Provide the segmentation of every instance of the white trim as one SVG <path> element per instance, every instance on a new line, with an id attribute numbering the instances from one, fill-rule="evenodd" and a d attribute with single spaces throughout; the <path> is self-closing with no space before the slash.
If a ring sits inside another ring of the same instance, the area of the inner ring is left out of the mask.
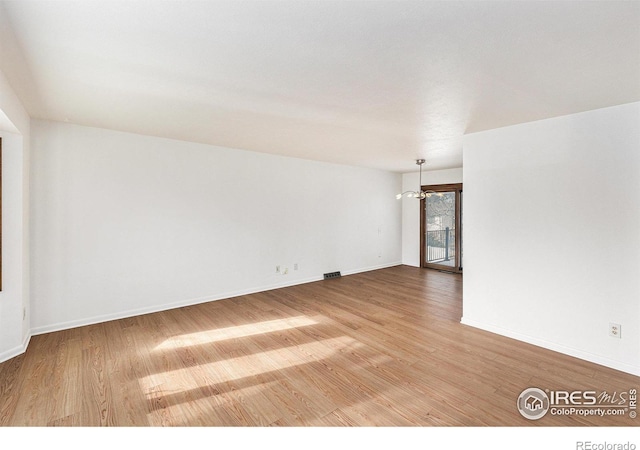
<path id="1" fill-rule="evenodd" d="M 98 316 L 72 321 L 59 323 L 31 329 L 31 335 L 37 335 L 79 327 L 115 320 L 174 309 L 182 307 L 215 301 L 273 290 L 298 285 L 319 281 L 323 280 L 323 275 L 309 278 L 287 282 L 278 283 L 273 285 L 223 293 L 216 295 L 184 300 L 178 302 L 150 307 L 125 311 L 117 313 Z M 349 275 L 402 265 L 400 261 L 395 263 L 386 264 L 344 272 L 343 275 Z"/>
<path id="2" fill-rule="evenodd" d="M 383 264 L 375 266 L 371 266 L 366 268 L 358 269 L 344 272 L 341 274 L 346 276 L 361 273 L 377 270 L 393 267 L 403 265 L 402 262 L 398 261 L 399 262 L 395 262 L 387 264 Z"/>
<path id="3" fill-rule="evenodd" d="M 526 335 L 496 326 L 475 321 L 463 317 L 460 322 L 462 324 L 524 342 L 540 347 L 574 357 L 610 368 L 628 373 L 633 375 L 640 376 L 640 367 L 635 366 L 605 357 L 541 339 L 532 336 Z"/>
<path id="4" fill-rule="evenodd" d="M 28 334 L 25 338 L 21 346 L 18 346 L 4 352 L 0 353 L 0 363 L 4 362 L 10 359 L 20 355 L 26 352 L 28 346 L 32 335 Z"/>

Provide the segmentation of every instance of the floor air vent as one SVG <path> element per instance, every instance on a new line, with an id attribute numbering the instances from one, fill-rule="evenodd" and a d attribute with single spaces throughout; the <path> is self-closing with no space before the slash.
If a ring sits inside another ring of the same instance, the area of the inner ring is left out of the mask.
<path id="1" fill-rule="evenodd" d="M 339 271 L 337 272 L 325 273 L 324 276 L 324 280 L 329 279 L 341 277 L 341 273 Z"/>

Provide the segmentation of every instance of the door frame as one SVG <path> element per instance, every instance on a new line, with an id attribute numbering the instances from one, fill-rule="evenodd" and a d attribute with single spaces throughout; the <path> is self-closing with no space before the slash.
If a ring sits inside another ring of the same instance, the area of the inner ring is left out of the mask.
<path id="1" fill-rule="evenodd" d="M 452 184 L 426 185 L 421 187 L 422 191 L 441 192 L 449 192 L 456 191 L 456 196 L 455 201 L 456 205 L 455 216 L 455 225 L 456 229 L 455 238 L 455 266 L 452 267 L 440 264 L 426 263 L 426 251 L 425 247 L 426 235 L 426 213 L 425 209 L 426 203 L 426 199 L 420 199 L 420 265 L 424 268 L 429 268 L 456 273 L 462 273 L 462 263 L 461 259 L 462 253 L 462 197 L 463 183 L 454 183 Z"/>

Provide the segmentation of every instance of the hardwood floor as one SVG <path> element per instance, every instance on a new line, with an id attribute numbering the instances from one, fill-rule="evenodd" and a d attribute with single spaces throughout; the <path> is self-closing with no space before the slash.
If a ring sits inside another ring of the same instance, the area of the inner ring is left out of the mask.
<path id="1" fill-rule="evenodd" d="M 582 426 L 638 426 L 640 419 L 625 417 L 557 416 L 549 414 L 537 421 L 524 419 L 516 408 L 517 398 L 526 387 L 619 392 L 640 387 L 640 378 L 459 324 L 462 289 L 462 276 L 398 265 L 391 268 L 32 337 L 27 353 L 0 364 L 0 426 Z"/>

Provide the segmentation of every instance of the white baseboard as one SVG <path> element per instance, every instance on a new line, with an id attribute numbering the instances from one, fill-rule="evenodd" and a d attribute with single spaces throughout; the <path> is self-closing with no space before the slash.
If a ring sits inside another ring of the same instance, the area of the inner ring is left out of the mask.
<path id="1" fill-rule="evenodd" d="M 478 322 L 471 319 L 465 319 L 464 316 L 461 320 L 462 324 L 507 337 L 570 356 L 634 375 L 640 376 L 640 367 L 632 365 L 588 352 L 523 334 L 499 327 L 488 324 Z"/>
<path id="2" fill-rule="evenodd" d="M 21 345 L 0 353 L 0 363 L 4 362 L 8 360 L 26 352 L 29 343 L 31 338 L 31 334 L 28 334 Z"/>
<path id="3" fill-rule="evenodd" d="M 348 271 L 343 272 L 342 274 L 346 276 L 361 273 L 377 270 L 393 267 L 402 265 L 402 262 L 397 261 L 399 262 L 396 262 L 367 267 L 365 268 Z"/>
<path id="4" fill-rule="evenodd" d="M 282 282 L 264 286 L 255 287 L 244 290 L 231 291 L 203 297 L 183 300 L 174 303 L 159 305 L 155 305 L 151 307 L 124 311 L 116 313 L 91 317 L 72 321 L 63 322 L 30 329 L 32 335 L 37 335 L 99 323 L 131 317 L 174 309 L 182 307 L 226 299 L 298 285 L 319 281 L 323 280 L 323 275 L 308 278 Z M 349 275 L 371 271 L 401 265 L 400 261 L 392 263 L 385 264 L 358 269 L 344 272 L 343 275 Z"/>

